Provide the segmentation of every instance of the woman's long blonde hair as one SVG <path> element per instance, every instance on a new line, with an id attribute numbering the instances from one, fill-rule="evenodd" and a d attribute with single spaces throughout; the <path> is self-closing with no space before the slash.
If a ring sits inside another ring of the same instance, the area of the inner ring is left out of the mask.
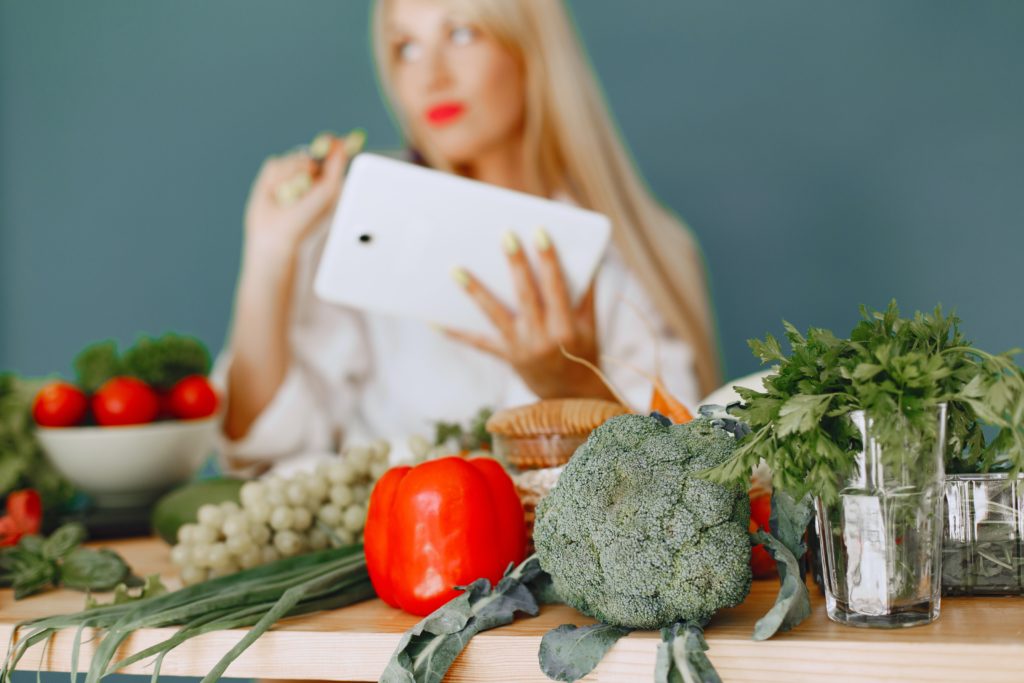
<path id="1" fill-rule="evenodd" d="M 628 266 L 640 280 L 672 331 L 694 348 L 696 377 L 704 395 L 720 384 L 719 358 L 701 250 L 689 230 L 656 200 L 646 188 L 621 141 L 561 0 L 443 0 L 518 56 L 524 67 L 526 87 L 524 151 L 531 192 L 548 197 L 561 190 L 569 193 L 581 206 L 606 214 L 613 224 L 613 237 Z M 394 59 L 385 37 L 385 13 L 388 0 L 375 0 L 373 35 L 380 81 L 385 94 L 395 103 L 391 82 Z M 418 139 L 397 106 L 392 108 L 409 141 L 431 167 L 455 171 L 426 141 Z"/>

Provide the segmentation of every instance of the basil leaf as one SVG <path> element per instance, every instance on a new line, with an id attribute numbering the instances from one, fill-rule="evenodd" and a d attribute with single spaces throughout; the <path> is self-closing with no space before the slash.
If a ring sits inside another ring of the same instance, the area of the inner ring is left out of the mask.
<path id="1" fill-rule="evenodd" d="M 33 535 L 28 535 L 22 536 L 17 545 L 19 548 L 29 553 L 36 555 L 43 555 L 44 540 L 41 536 L 32 534 Z"/>
<path id="2" fill-rule="evenodd" d="M 77 522 L 63 525 L 51 534 L 42 545 L 42 554 L 49 559 L 55 560 L 65 557 L 85 540 L 87 536 L 87 531 L 83 525 Z"/>
<path id="3" fill-rule="evenodd" d="M 658 646 L 654 676 L 654 683 L 721 683 L 721 680 L 705 653 L 709 648 L 703 636 L 703 629 L 697 625 L 686 622 L 680 622 L 661 630 L 662 642 Z"/>
<path id="4" fill-rule="evenodd" d="M 127 578 L 129 569 L 125 562 L 115 552 L 105 549 L 94 550 L 85 548 L 78 548 L 70 553 L 61 564 L 60 579 L 64 587 L 80 590 L 92 590 L 103 591 L 112 589 Z"/>
<path id="5" fill-rule="evenodd" d="M 447 671 L 472 637 L 479 632 L 511 623 L 518 611 L 534 616 L 539 612 L 537 602 L 527 586 L 542 573 L 536 556 L 531 556 L 499 581 L 493 589 L 487 579 L 478 579 L 468 586 L 463 593 L 436 610 L 405 633 L 380 679 L 380 683 L 441 683 Z"/>
<path id="6" fill-rule="evenodd" d="M 539 652 L 540 669 L 552 680 L 570 682 L 578 680 L 591 673 L 617 641 L 630 633 L 631 629 L 600 623 L 579 627 L 570 624 L 562 625 L 545 634 L 542 639 Z"/>
<path id="7" fill-rule="evenodd" d="M 19 600 L 38 592 L 52 583 L 56 574 L 56 569 L 52 563 L 37 555 L 26 553 L 19 560 L 11 575 L 11 585 L 14 590 L 14 599 Z"/>

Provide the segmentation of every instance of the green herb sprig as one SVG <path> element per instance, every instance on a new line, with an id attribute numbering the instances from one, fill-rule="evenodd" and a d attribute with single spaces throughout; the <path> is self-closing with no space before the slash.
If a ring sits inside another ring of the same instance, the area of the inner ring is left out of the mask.
<path id="1" fill-rule="evenodd" d="M 1004 470 L 1015 473 L 1024 468 L 1024 374 L 1014 359 L 1019 349 L 996 355 L 977 349 L 961 335 L 957 315 L 944 315 L 940 306 L 930 314 L 917 312 L 912 318 L 902 318 L 894 300 L 883 313 L 861 308 L 862 319 L 845 340 L 822 328 L 810 328 L 805 336 L 789 323 L 784 324 L 791 351 L 788 357 L 774 336 L 748 342 L 763 363 L 776 364 L 774 374 L 764 380 L 765 392 L 736 388 L 745 404 L 734 410 L 752 429 L 731 460 L 708 474 L 717 481 L 745 481 L 762 458 L 772 469 L 773 486 L 799 499 L 809 492 L 828 502 L 835 501 L 861 447 L 859 434 L 848 414 L 862 409 L 873 424 L 873 433 L 883 446 L 905 444 L 909 432 L 925 440 L 937 430 L 933 412 L 940 403 L 948 404 L 946 471 L 977 472 Z M 987 442 L 983 426 L 998 428 L 997 436 Z"/>
<path id="2" fill-rule="evenodd" d="M 109 549 L 92 549 L 80 547 L 86 538 L 86 530 L 81 524 L 72 523 L 62 526 L 47 538 L 36 535 L 23 536 L 16 546 L 0 550 L 0 587 L 13 587 L 15 600 L 22 599 L 41 591 L 52 585 L 84 591 L 104 591 L 114 589 L 117 585 L 132 579 L 130 568 L 119 555 Z"/>

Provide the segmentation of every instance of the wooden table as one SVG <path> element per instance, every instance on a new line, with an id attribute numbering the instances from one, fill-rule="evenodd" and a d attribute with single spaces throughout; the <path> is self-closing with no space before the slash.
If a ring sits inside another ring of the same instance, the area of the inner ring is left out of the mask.
<path id="1" fill-rule="evenodd" d="M 895 631 L 855 629 L 829 622 L 816 589 L 812 590 L 814 614 L 796 630 L 763 643 L 750 640 L 753 624 L 770 607 L 777 589 L 776 581 L 757 581 L 743 606 L 721 612 L 707 628 L 709 655 L 724 681 L 786 682 L 897 681 L 1024 681 L 1024 597 L 944 599 L 941 620 L 929 626 Z M 288 620 L 263 636 L 228 669 L 227 676 L 354 681 L 376 681 L 401 635 L 416 620 L 375 600 L 336 611 Z M 561 623 L 583 624 L 590 621 L 569 607 L 546 607 L 538 618 L 518 620 L 511 625 L 477 635 L 450 671 L 448 681 L 547 682 L 536 662 L 541 635 Z M 644 631 L 621 640 L 587 681 L 649 682 L 652 677 L 658 634 Z M 15 602 L 10 590 L 0 591 L 0 645 L 5 649 L 14 623 L 25 619 L 80 610 L 85 600 L 80 592 L 54 591 Z M 162 664 L 165 675 L 202 676 L 244 633 L 234 630 L 203 635 L 179 647 Z M 170 589 L 178 586 L 165 544 L 152 538 L 107 544 L 121 553 L 139 575 L 162 572 Z M 69 672 L 73 631 L 55 636 L 41 662 L 44 670 Z M 148 629 L 134 634 L 120 651 L 123 656 L 166 638 L 173 629 Z M 41 646 L 36 646 L 22 661 L 21 667 L 34 670 L 40 663 Z M 150 674 L 147 662 L 128 667 L 121 673 Z M 86 669 L 93 643 L 82 647 L 80 668 Z"/>

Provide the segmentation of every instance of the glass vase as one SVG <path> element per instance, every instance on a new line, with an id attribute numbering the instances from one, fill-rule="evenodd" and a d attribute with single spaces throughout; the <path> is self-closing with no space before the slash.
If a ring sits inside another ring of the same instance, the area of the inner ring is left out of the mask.
<path id="1" fill-rule="evenodd" d="M 1024 475 L 1012 477 L 1005 473 L 986 474 L 956 474 L 947 476 L 945 494 L 945 526 L 942 573 L 943 592 L 948 595 L 996 595 L 1024 593 Z"/>
<path id="2" fill-rule="evenodd" d="M 946 406 L 941 404 L 934 410 L 935 429 L 924 435 L 907 429 L 905 439 L 889 439 L 884 448 L 871 421 L 860 410 L 849 415 L 861 435 L 863 450 L 857 455 L 855 468 L 833 503 L 816 500 L 816 528 L 819 537 L 827 613 L 833 621 L 857 627 L 897 628 L 926 624 L 938 618 L 940 609 L 943 518 L 944 458 L 946 447 Z"/>

